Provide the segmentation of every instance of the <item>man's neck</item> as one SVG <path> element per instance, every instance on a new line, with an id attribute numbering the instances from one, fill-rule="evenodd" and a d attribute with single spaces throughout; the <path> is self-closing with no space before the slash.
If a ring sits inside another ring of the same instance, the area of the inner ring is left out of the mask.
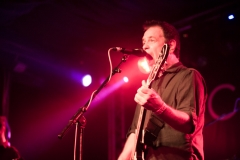
<path id="1" fill-rule="evenodd" d="M 171 66 L 179 62 L 179 59 L 173 54 L 169 55 L 169 56 L 167 60 L 166 69 L 170 68 Z"/>
<path id="2" fill-rule="evenodd" d="M 164 63 L 163 67 L 162 68 L 159 73 L 158 77 L 161 77 L 165 71 L 173 65 L 179 62 L 179 60 L 180 59 L 176 58 L 175 54 L 174 56 L 172 56 L 167 59 L 167 63 Z"/>

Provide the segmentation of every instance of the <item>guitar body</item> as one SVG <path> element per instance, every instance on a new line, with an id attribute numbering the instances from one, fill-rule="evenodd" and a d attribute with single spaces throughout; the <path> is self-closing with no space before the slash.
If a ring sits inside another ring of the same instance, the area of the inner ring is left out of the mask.
<path id="1" fill-rule="evenodd" d="M 137 125 L 137 127 L 135 131 L 136 139 L 134 152 L 131 158 L 131 160 L 144 160 L 145 158 L 145 154 L 147 147 L 145 143 L 144 142 L 144 137 L 145 133 L 144 126 L 144 122 L 147 110 L 143 107 L 141 105 Z M 168 44 L 164 44 L 164 45 L 160 54 L 150 73 L 148 77 L 147 82 L 148 88 L 152 88 L 151 87 L 152 82 L 156 79 L 167 58 L 169 50 L 169 48 Z"/>

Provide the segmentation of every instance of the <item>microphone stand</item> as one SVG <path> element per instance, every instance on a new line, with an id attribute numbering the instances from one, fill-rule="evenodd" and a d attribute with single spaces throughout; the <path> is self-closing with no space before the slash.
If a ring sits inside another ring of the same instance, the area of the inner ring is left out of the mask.
<path id="1" fill-rule="evenodd" d="M 58 136 L 59 139 L 62 139 L 66 134 L 66 133 L 74 123 L 76 125 L 75 132 L 75 136 L 74 153 L 74 160 L 76 159 L 76 152 L 78 129 L 80 129 L 80 134 L 79 141 L 80 139 L 79 150 L 80 150 L 79 155 L 79 159 L 82 160 L 82 143 L 83 131 L 86 125 L 86 119 L 83 115 L 87 110 L 91 102 L 96 96 L 103 88 L 108 82 L 111 75 L 109 75 L 106 79 L 100 86 L 93 94 L 92 98 L 90 98 L 84 106 L 78 109 L 78 110 L 72 117 L 69 121 L 67 125 Z M 114 68 L 112 72 L 112 76 L 116 74 L 114 73 L 121 73 L 121 69 L 119 69 L 120 65 L 128 59 L 129 55 L 125 54 L 124 54 L 119 64 Z"/>

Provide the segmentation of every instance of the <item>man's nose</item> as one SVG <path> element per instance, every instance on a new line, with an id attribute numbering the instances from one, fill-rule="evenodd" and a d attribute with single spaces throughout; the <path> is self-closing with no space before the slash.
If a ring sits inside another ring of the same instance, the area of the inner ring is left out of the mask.
<path id="1" fill-rule="evenodd" d="M 149 45 L 146 43 L 144 43 L 142 47 L 143 49 L 144 50 L 149 49 Z"/>

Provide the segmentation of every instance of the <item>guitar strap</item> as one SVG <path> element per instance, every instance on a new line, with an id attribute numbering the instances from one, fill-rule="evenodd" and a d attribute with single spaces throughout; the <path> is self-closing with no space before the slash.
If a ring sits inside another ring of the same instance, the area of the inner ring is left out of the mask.
<path id="1" fill-rule="evenodd" d="M 164 126 L 164 122 L 159 119 L 156 115 L 151 112 L 153 111 L 147 111 L 146 116 L 146 118 L 144 122 L 145 128 L 144 142 L 147 146 L 148 145 L 152 146 L 154 141 L 155 141 L 158 136 L 158 135 L 160 131 Z"/>

